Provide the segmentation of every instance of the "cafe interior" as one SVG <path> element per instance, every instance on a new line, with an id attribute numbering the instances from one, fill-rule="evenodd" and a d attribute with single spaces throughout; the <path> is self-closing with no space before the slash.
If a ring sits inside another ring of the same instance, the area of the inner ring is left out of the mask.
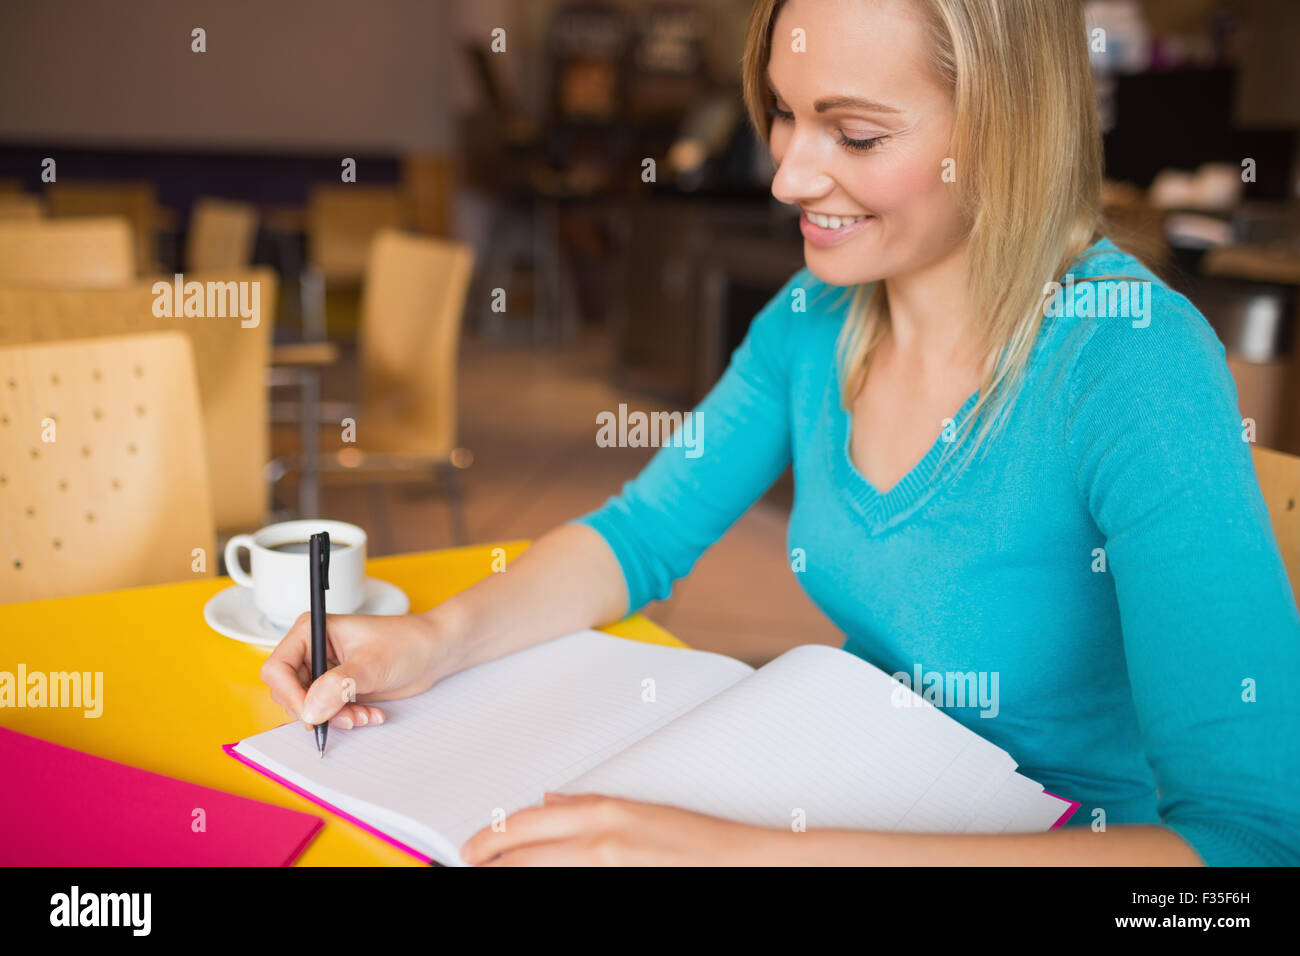
<path id="1" fill-rule="evenodd" d="M 378 577 L 408 556 L 466 548 L 476 563 L 445 587 L 464 586 L 547 530 L 603 504 L 652 457 L 655 447 L 608 447 L 595 439 L 601 413 L 688 411 L 715 384 L 756 313 L 805 261 L 796 212 L 770 195 L 771 161 L 746 119 L 738 70 L 750 0 L 421 0 L 101 3 L 10 0 L 0 7 L 0 520 L 0 604 L 39 601 L 199 580 L 216 595 L 233 539 L 280 521 L 322 517 L 362 527 Z M 1253 422 L 1257 473 L 1293 583 L 1300 574 L 1300 131 L 1300 6 L 1291 0 L 1089 0 L 1085 16 L 1108 40 L 1091 55 L 1105 138 L 1107 234 L 1198 307 L 1223 341 L 1244 418 Z M 801 591 L 785 545 L 793 482 L 788 471 L 647 617 L 691 646 L 762 664 L 796 644 L 844 640 Z"/>

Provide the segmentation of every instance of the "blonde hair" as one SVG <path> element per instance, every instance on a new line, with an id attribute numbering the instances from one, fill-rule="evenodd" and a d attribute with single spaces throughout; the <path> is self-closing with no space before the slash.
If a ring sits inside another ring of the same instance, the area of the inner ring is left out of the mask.
<path id="1" fill-rule="evenodd" d="M 960 207 L 968 223 L 968 279 L 982 363 L 979 397 L 963 427 L 964 436 L 978 420 L 984 423 L 966 461 L 1006 419 L 1031 353 L 1049 294 L 1047 285 L 1061 276 L 1101 235 L 1102 148 L 1081 0 L 915 0 L 927 14 L 932 66 L 953 95 L 954 123 L 949 158 L 954 159 Z M 840 342 L 844 407 L 848 408 L 864 384 L 871 355 L 888 327 L 889 309 L 884 282 L 849 287 L 852 299 Z M 748 27 L 742 69 L 743 93 L 750 118 L 764 142 L 769 141 L 772 94 L 766 77 L 774 22 L 786 0 L 755 0 Z M 952 441 L 940 462 L 960 443 Z"/>

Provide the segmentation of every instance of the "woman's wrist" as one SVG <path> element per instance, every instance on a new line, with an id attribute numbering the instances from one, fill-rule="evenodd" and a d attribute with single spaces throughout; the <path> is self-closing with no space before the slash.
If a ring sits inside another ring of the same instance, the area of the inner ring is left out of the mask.
<path id="1" fill-rule="evenodd" d="M 454 674 L 465 666 L 471 641 L 471 629 L 469 617 L 456 599 L 452 598 L 419 615 L 427 625 L 426 636 L 431 645 L 431 665 L 435 682 Z"/>

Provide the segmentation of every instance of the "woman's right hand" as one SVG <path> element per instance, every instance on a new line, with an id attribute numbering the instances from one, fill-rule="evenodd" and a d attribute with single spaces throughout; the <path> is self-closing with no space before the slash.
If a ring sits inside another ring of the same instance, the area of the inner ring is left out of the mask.
<path id="1" fill-rule="evenodd" d="M 426 614 L 410 614 L 397 616 L 327 615 L 327 671 L 313 683 L 311 679 L 311 638 L 310 613 L 301 615 L 261 668 L 260 677 L 270 687 L 272 698 L 308 728 L 328 720 L 331 726 L 346 729 L 384 722 L 384 713 L 369 702 L 397 699 L 421 693 L 454 670 L 455 642 L 448 627 L 439 619 Z"/>

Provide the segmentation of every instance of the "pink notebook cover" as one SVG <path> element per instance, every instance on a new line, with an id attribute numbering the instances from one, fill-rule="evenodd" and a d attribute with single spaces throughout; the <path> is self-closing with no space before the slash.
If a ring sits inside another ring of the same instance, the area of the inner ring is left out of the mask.
<path id="1" fill-rule="evenodd" d="M 114 762 L 0 727 L 0 764 L 7 782 L 0 789 L 0 866 L 287 866 L 299 856 L 324 824 L 319 818 Z M 204 830 L 196 832 L 195 823 L 201 818 Z"/>
<path id="2" fill-rule="evenodd" d="M 308 791 L 291 783 L 287 780 L 235 751 L 235 744 L 225 744 L 222 748 L 227 755 L 271 779 L 295 793 L 331 812 L 349 821 L 362 829 L 424 862 L 431 863 L 435 862 L 428 856 L 332 805 Z M 1069 801 L 1062 797 L 1043 790 L 1047 795 L 1059 800 L 1067 805 L 1061 815 L 1049 829 L 1061 828 L 1080 806 L 1078 801 Z"/>
<path id="3" fill-rule="evenodd" d="M 1050 792 L 1044 790 L 1043 792 L 1047 795 L 1055 798 L 1067 804 L 1063 812 L 1050 829 L 1062 828 L 1065 824 L 1080 806 L 1079 801 L 1070 801 L 1065 798 Z"/>

